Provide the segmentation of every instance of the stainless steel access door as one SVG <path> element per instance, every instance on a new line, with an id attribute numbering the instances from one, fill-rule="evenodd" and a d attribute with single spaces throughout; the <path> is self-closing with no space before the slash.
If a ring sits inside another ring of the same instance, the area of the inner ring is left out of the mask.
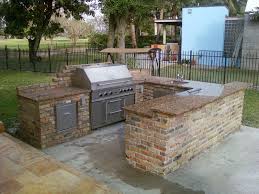
<path id="1" fill-rule="evenodd" d="M 104 100 L 100 101 L 92 102 L 91 111 L 91 123 L 92 129 L 94 129 L 113 123 L 121 121 L 125 119 L 124 111 L 123 107 L 132 104 L 134 104 L 135 99 L 134 98 L 134 93 L 130 95 L 125 96 Z"/>

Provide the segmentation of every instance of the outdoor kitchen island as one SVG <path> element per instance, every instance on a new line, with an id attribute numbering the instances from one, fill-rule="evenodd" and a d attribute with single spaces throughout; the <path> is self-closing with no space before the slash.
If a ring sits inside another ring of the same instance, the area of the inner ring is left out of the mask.
<path id="1" fill-rule="evenodd" d="M 153 77 L 134 76 L 137 87 L 137 104 L 125 107 L 126 118 L 125 127 L 125 149 L 127 160 L 133 167 L 160 175 L 165 175 L 177 169 L 201 152 L 221 141 L 228 135 L 233 132 L 240 129 L 241 125 L 243 108 L 244 92 L 247 86 L 246 84 L 235 82 L 224 85 L 191 81 L 174 81 L 172 79 Z"/>

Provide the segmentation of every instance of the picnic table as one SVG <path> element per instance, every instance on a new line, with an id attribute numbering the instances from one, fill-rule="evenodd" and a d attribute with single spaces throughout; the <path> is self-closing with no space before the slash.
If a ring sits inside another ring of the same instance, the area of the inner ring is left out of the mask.
<path id="1" fill-rule="evenodd" d="M 114 63 L 114 59 L 112 55 L 113 54 L 149 54 L 150 59 L 153 61 L 156 57 L 156 53 L 157 51 L 161 51 L 161 49 L 155 48 L 107 48 L 100 51 L 102 53 L 107 53 L 107 60 L 108 60 L 110 56 L 110 58 L 113 64 Z"/>

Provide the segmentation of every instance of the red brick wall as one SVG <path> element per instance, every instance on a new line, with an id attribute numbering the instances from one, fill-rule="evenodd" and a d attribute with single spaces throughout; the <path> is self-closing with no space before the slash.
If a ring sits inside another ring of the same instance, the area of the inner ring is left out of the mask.
<path id="1" fill-rule="evenodd" d="M 134 167 L 160 175 L 164 175 L 177 169 L 201 152 L 221 141 L 228 135 L 236 130 L 240 129 L 242 118 L 244 91 L 240 91 L 231 95 L 215 101 L 200 108 L 180 115 L 170 116 L 154 112 L 152 118 L 146 117 L 129 112 L 126 112 L 125 137 L 125 149 L 128 162 Z"/>

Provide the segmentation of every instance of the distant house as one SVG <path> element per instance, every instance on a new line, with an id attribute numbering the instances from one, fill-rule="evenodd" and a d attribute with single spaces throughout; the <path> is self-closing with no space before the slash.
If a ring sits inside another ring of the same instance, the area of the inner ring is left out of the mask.
<path id="1" fill-rule="evenodd" d="M 227 7 L 223 6 L 193 7 L 187 7 L 182 9 L 182 15 L 181 19 L 170 19 L 156 20 L 155 23 L 165 26 L 163 35 L 164 44 L 166 44 L 166 25 L 181 26 L 181 39 L 179 43 L 181 49 L 182 59 L 189 57 L 184 53 L 191 51 L 196 54 L 195 59 L 196 64 L 202 64 L 212 66 L 223 66 L 225 65 L 246 68 L 259 69 L 259 60 L 255 59 L 253 62 L 254 65 L 249 64 L 244 60 L 242 58 L 252 57 L 259 58 L 259 21 L 257 22 L 249 20 L 251 15 L 259 6 L 259 0 L 248 0 L 244 17 L 229 17 L 229 11 Z M 257 52 L 258 56 L 255 56 Z"/>
<path id="2" fill-rule="evenodd" d="M 209 6 L 207 7 L 188 7 L 182 9 L 182 19 L 172 20 L 156 20 L 155 22 L 160 24 L 167 25 L 174 25 L 181 26 L 181 40 L 180 42 L 181 52 L 184 56 L 186 52 L 192 51 L 196 55 L 200 56 L 195 58 L 196 62 L 200 64 L 215 65 L 225 65 L 225 61 L 222 56 L 232 57 L 234 53 L 238 56 L 240 49 L 236 49 L 237 41 L 239 37 L 243 32 L 243 18 L 232 18 L 228 17 L 230 12 L 226 6 Z M 164 28 L 164 45 L 166 38 L 166 28 Z M 231 64 L 231 60 L 227 58 L 227 65 Z M 240 41 L 239 48 L 241 45 L 241 41 Z M 215 55 L 217 57 L 211 57 Z"/>

